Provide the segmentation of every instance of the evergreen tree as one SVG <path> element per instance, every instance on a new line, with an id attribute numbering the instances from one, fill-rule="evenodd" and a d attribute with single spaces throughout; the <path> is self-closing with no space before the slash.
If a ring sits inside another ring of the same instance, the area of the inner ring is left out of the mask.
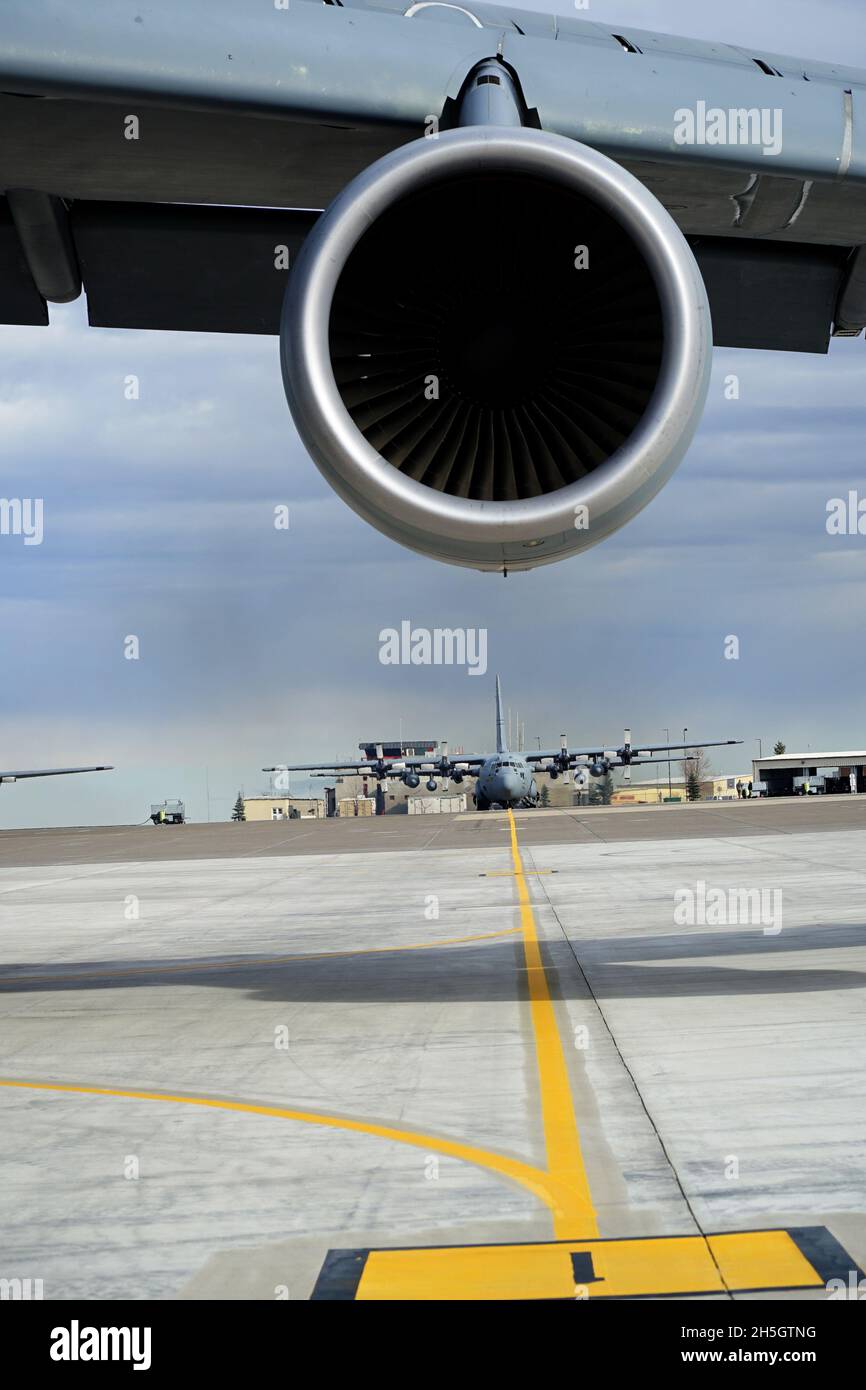
<path id="1" fill-rule="evenodd" d="M 773 751 L 775 755 L 783 755 L 786 751 L 786 744 L 780 740 L 775 743 Z"/>
<path id="2" fill-rule="evenodd" d="M 550 794 L 548 785 L 546 783 L 542 785 L 540 793 L 540 804 L 543 808 L 549 806 L 550 802 Z"/>
<path id="3" fill-rule="evenodd" d="M 687 800 L 692 802 L 701 800 L 701 785 L 697 774 L 694 768 L 690 768 L 688 773 L 686 790 Z"/>
<path id="4" fill-rule="evenodd" d="M 593 779 L 590 785 L 589 798 L 591 805 L 610 805 L 614 789 L 613 777 L 609 773 L 602 779 Z"/>
<path id="5" fill-rule="evenodd" d="M 232 813 L 231 820 L 237 822 L 241 822 L 246 820 L 244 799 L 241 792 L 239 792 Z"/>

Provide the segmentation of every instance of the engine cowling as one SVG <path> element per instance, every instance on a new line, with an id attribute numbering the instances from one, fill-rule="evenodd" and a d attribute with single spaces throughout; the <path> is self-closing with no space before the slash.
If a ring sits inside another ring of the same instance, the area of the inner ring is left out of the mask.
<path id="1" fill-rule="evenodd" d="M 690 247 L 659 201 L 621 166 L 585 145 L 535 129 L 471 126 L 413 142 L 379 160 L 347 186 L 314 226 L 290 275 L 281 322 L 281 356 L 286 393 L 300 435 L 322 473 L 353 510 L 394 540 L 439 560 L 487 570 L 525 569 L 582 551 L 618 529 L 650 501 L 681 461 L 701 417 L 710 373 L 711 327 L 705 287 Z"/>

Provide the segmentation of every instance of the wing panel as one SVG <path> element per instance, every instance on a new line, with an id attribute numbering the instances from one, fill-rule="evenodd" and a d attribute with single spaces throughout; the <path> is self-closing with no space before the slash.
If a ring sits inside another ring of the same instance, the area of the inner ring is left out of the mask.
<path id="1" fill-rule="evenodd" d="M 802 245 L 734 238 L 693 238 L 692 245 L 707 288 L 713 324 L 713 339 L 715 346 L 827 353 L 834 311 L 848 257 L 842 248 Z"/>
<path id="2" fill-rule="evenodd" d="M 48 321 L 47 306 L 38 291 L 28 268 L 17 232 L 12 219 L 7 200 L 0 197 L 0 323 L 15 325 L 46 325 Z"/>
<path id="3" fill-rule="evenodd" d="M 287 271 L 281 262 L 286 247 L 290 266 L 317 214 L 276 210 L 94 202 L 74 204 L 69 217 L 87 295 L 89 320 L 93 326 L 265 334 L 277 334 Z"/>

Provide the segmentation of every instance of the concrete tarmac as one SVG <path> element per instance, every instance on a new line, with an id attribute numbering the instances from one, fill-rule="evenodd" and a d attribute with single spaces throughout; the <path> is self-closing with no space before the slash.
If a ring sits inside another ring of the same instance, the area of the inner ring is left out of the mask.
<path id="1" fill-rule="evenodd" d="M 7 832 L 0 836 L 0 1188 L 1 1278 L 42 1278 L 45 1298 L 584 1297 L 828 1298 L 828 1280 L 861 1278 L 866 1262 L 866 942 L 864 798 L 803 799 L 653 808 L 323 822 Z"/>

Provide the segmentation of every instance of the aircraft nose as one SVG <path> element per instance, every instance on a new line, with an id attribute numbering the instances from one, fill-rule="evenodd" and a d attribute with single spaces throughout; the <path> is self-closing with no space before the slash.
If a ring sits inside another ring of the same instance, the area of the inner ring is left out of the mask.
<path id="1" fill-rule="evenodd" d="M 510 770 L 502 771 L 501 780 L 504 793 L 508 796 L 514 796 L 520 791 L 520 781 L 516 774 Z"/>

